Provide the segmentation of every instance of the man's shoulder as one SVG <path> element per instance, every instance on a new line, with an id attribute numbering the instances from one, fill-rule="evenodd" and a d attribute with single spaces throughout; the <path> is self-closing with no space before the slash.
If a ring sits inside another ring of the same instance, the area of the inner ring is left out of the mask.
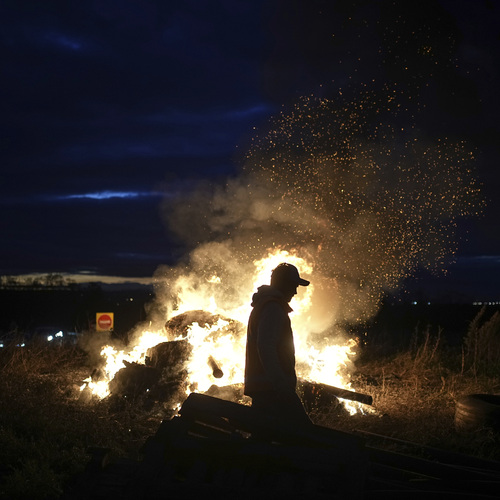
<path id="1" fill-rule="evenodd" d="M 266 285 L 259 287 L 258 292 L 253 295 L 252 300 L 252 306 L 254 310 L 260 312 L 264 309 L 273 311 L 274 310 L 281 310 L 287 315 L 291 310 L 282 293 L 273 287 Z"/>
<path id="2" fill-rule="evenodd" d="M 269 314 L 276 315 L 280 315 L 287 316 L 290 311 L 288 304 L 283 301 L 277 298 L 271 299 L 262 302 L 259 306 L 259 310 L 261 314 L 265 316 Z"/>

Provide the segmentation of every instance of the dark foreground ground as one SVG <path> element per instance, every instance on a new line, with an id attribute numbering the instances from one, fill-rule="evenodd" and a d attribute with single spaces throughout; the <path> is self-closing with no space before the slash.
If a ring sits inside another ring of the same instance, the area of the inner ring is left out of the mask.
<path id="1" fill-rule="evenodd" d="M 312 407 L 310 415 L 315 424 L 353 434 L 363 433 L 364 439 L 385 449 L 418 455 L 421 451 L 413 443 L 483 459 L 500 461 L 500 441 L 498 433 L 485 429 L 464 433 L 457 432 L 454 422 L 457 401 L 465 395 L 479 393 L 500 394 L 500 322 L 495 308 L 452 306 L 429 308 L 408 305 L 403 307 L 387 306 L 360 338 L 359 355 L 352 373 L 353 390 L 373 396 L 373 405 L 352 416 L 335 405 Z M 173 418 L 175 411 L 164 401 L 153 401 L 144 396 L 132 398 L 81 399 L 80 385 L 93 369 L 92 360 L 77 344 L 54 346 L 36 342 L 22 350 L 13 345 L 0 351 L 0 499 L 55 499 L 66 493 L 89 464 L 92 449 L 109 449 L 111 459 L 142 460 L 144 443 L 157 432 L 162 422 Z"/>
<path id="2" fill-rule="evenodd" d="M 87 355 L 74 346 L 32 352 L 19 350 L 15 353 L 3 352 L 0 385 L 0 498 L 59 498 L 88 465 L 92 448 L 111 449 L 111 457 L 141 460 L 143 446 L 147 439 L 156 433 L 163 420 L 168 420 L 176 413 L 160 401 L 153 402 L 141 397 L 134 400 L 112 397 L 102 400 L 81 401 L 79 386 L 90 370 Z M 435 351 L 433 355 L 406 351 L 390 357 L 360 362 L 353 376 L 353 389 L 374 397 L 373 407 L 365 407 L 366 412 L 351 416 L 337 407 L 322 407 L 313 411 L 310 416 L 316 424 L 350 433 L 370 433 L 490 460 L 500 460 L 499 435 L 487 430 L 463 434 L 457 432 L 454 425 L 455 405 L 459 398 L 469 393 L 500 393 L 500 380 L 497 376 L 466 373 L 448 368 Z M 366 434 L 365 438 L 384 448 L 410 453 L 420 453 L 406 443 L 388 441 Z"/>

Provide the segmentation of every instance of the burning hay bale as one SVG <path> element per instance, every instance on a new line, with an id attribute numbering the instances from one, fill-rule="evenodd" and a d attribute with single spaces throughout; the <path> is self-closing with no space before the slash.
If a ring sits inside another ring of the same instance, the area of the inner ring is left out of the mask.
<path id="1" fill-rule="evenodd" d="M 211 335 L 219 335 L 221 330 L 217 326 L 221 321 L 225 323 L 222 330 L 229 332 L 238 337 L 245 335 L 245 326 L 240 322 L 217 314 L 213 314 L 203 310 L 191 310 L 175 316 L 166 322 L 165 327 L 166 332 L 169 339 L 176 339 L 188 337 L 191 327 L 196 323 L 200 328 L 213 330 Z"/>
<path id="2" fill-rule="evenodd" d="M 185 367 L 192 353 L 192 345 L 186 340 L 175 340 L 161 343 L 147 350 L 145 363 L 147 367 L 151 367 L 160 373 L 160 377 L 157 384 L 153 386 L 151 396 L 160 401 L 168 401 L 173 399 L 182 400 L 188 386 L 187 379 L 187 371 Z"/>
<path id="3" fill-rule="evenodd" d="M 111 394 L 119 395 L 127 397 L 135 397 L 145 393 L 158 383 L 161 374 L 159 370 L 138 363 L 123 361 L 125 367 L 119 370 L 109 385 L 109 389 Z"/>
<path id="4" fill-rule="evenodd" d="M 109 383 L 109 393 L 115 396 L 131 398 L 136 398 L 147 394 L 149 398 L 159 401 L 167 401 L 180 392 L 185 394 L 187 373 L 184 366 L 191 354 L 192 347 L 187 340 L 179 340 L 160 343 L 146 350 L 145 363 L 130 362 L 123 360 L 124 367 L 120 369 Z"/>
<path id="5" fill-rule="evenodd" d="M 147 350 L 145 362 L 146 366 L 150 366 L 162 371 L 164 370 L 175 371 L 179 369 L 179 365 L 184 365 L 191 354 L 192 350 L 192 347 L 187 340 L 178 340 L 174 341 L 163 342 L 152 347 Z"/>

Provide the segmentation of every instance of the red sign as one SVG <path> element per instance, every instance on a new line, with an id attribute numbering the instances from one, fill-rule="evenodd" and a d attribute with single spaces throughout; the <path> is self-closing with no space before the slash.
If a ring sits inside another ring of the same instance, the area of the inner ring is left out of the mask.
<path id="1" fill-rule="evenodd" d="M 96 316 L 96 327 L 97 331 L 108 331 L 113 329 L 114 315 L 113 313 L 97 313 Z"/>

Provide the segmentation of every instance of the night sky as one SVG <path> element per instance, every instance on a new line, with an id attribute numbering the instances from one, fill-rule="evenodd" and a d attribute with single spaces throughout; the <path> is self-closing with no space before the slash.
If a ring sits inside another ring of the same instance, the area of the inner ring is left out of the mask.
<path id="1" fill-rule="evenodd" d="M 428 137 L 443 136 L 466 140 L 477 152 L 476 170 L 487 204 L 481 217 L 460 222 L 461 244 L 448 278 L 426 279 L 427 286 L 455 289 L 461 293 L 472 290 L 497 300 L 500 289 L 499 173 L 498 80 L 500 69 L 500 1 L 408 1 L 232 0 L 201 1 L 139 0 L 40 1 L 4 0 L 0 5 L 0 34 L 2 103 L 0 145 L 1 159 L 0 182 L 0 275 L 89 272 L 102 275 L 151 276 L 159 265 L 176 263 L 186 248 L 172 236 L 164 217 L 166 200 L 182 200 L 198 183 L 217 184 L 239 175 L 239 160 L 253 135 L 278 111 L 301 96 L 333 94 L 341 88 L 390 83 L 418 97 L 420 113 L 416 124 Z"/>

